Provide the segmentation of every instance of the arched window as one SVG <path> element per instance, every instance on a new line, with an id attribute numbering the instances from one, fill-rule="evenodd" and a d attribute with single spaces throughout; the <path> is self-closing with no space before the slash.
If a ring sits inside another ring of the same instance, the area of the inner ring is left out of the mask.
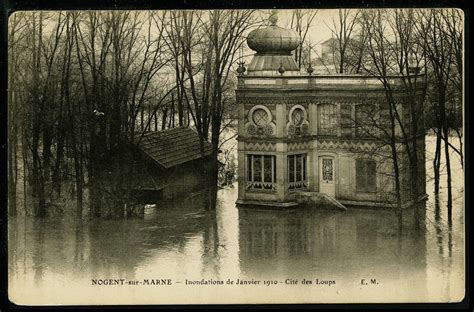
<path id="1" fill-rule="evenodd" d="M 338 132 L 339 121 L 338 114 L 338 110 L 337 105 L 331 104 L 320 104 L 318 107 L 319 115 L 319 126 L 318 131 L 319 135 L 337 136 Z"/>
<path id="2" fill-rule="evenodd" d="M 292 118 L 294 125 L 299 127 L 303 123 L 305 116 L 304 118 L 304 113 L 302 109 L 301 108 L 298 108 L 294 109 L 292 114 Z"/>

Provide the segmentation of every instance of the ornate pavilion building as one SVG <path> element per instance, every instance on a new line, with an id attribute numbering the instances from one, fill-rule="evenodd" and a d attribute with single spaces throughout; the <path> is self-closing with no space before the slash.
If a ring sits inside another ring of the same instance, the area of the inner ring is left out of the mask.
<path id="1" fill-rule="evenodd" d="M 302 194 L 318 194 L 335 199 L 344 205 L 387 206 L 394 202 L 395 185 L 389 147 L 368 132 L 367 127 L 361 127 L 375 113 L 380 121 L 387 117 L 387 112 L 384 88 L 378 78 L 360 75 L 314 75 L 310 64 L 303 73 L 296 63 L 292 52 L 300 43 L 300 38 L 295 31 L 278 27 L 274 16 L 270 26 L 257 29 L 248 34 L 247 45 L 256 52 L 247 69 L 240 65 L 236 95 L 238 110 L 238 168 L 239 184 L 237 205 L 261 205 L 287 207 L 298 205 L 298 196 Z M 425 183 L 424 134 L 418 140 L 420 176 L 420 193 L 425 194 Z M 400 159 L 401 169 L 400 175 L 403 186 L 410 186 L 406 154 L 401 147 Z M 408 189 L 402 189 L 403 202 L 409 205 Z M 394 75 L 390 81 L 395 86 L 402 83 L 401 78 Z M 400 103 L 402 115 L 409 120 L 408 110 Z"/>

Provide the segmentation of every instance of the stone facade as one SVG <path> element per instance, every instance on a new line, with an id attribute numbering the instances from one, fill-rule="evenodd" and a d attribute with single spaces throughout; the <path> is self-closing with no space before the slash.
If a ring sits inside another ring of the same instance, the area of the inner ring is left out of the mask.
<path id="1" fill-rule="evenodd" d="M 236 95 L 238 110 L 238 161 L 239 191 L 238 204 L 285 206 L 297 205 L 295 198 L 298 192 L 315 192 L 324 193 L 344 203 L 369 206 L 385 206 L 393 201 L 394 187 L 393 168 L 390 156 L 390 148 L 373 135 L 364 134 L 358 120 L 364 114 L 375 114 L 380 121 L 387 116 L 384 87 L 377 78 L 357 75 L 336 75 L 326 76 L 287 72 L 281 68 L 274 68 L 271 75 L 267 67 L 264 71 L 253 70 L 247 74 L 239 74 Z M 394 76 L 390 80 L 400 111 L 405 117 L 407 109 L 404 105 L 402 88 L 397 92 L 397 87 L 402 85 L 402 78 Z M 419 149 L 424 151 L 424 136 L 420 136 Z M 271 55 L 278 55 L 278 49 L 272 48 Z M 258 58 L 268 51 L 257 51 Z M 424 171 L 424 153 L 420 160 Z M 402 176 L 403 181 L 407 181 L 407 176 Z M 423 195 L 425 186 L 421 185 Z M 400 126 L 395 131 L 400 132 Z M 402 174 L 407 175 L 406 169 Z"/>

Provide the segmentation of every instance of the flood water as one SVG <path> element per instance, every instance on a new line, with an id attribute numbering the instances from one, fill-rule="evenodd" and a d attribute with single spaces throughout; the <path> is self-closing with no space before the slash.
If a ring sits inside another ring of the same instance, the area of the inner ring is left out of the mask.
<path id="1" fill-rule="evenodd" d="M 146 209 L 144 219 L 106 220 L 85 218 L 79 221 L 67 214 L 40 219 L 22 216 L 10 219 L 8 235 L 9 267 L 9 298 L 20 304 L 82 304 L 183 303 L 356 302 L 441 302 L 460 301 L 464 296 L 464 233 L 463 172 L 453 156 L 454 198 L 452 223 L 448 222 L 445 204 L 435 209 L 432 199 L 433 183 L 427 178 L 428 202 L 420 208 L 405 211 L 402 234 L 398 230 L 397 218 L 391 210 L 351 209 L 343 213 L 300 209 L 283 211 L 235 208 L 237 185 L 219 191 L 216 213 L 205 211 L 201 194 L 193 194 L 177 202 Z M 93 286 L 93 279 L 110 279 L 141 280 L 148 279 L 172 279 L 173 286 Z M 203 280 L 241 280 L 268 281 L 269 285 L 235 286 L 196 286 L 191 283 Z M 300 285 L 303 279 L 324 283 L 310 286 Z M 444 203 L 444 179 L 443 175 L 441 203 Z M 427 173 L 431 174 L 431 162 L 427 162 Z"/>

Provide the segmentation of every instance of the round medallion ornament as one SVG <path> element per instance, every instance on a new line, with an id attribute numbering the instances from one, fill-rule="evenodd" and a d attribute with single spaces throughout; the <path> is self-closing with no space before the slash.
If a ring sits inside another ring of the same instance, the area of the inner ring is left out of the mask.
<path id="1" fill-rule="evenodd" d="M 263 109 L 259 108 L 257 109 L 255 109 L 252 115 L 252 119 L 255 125 L 259 126 L 257 127 L 262 127 L 268 124 L 270 120 L 270 119 L 267 112 Z"/>

